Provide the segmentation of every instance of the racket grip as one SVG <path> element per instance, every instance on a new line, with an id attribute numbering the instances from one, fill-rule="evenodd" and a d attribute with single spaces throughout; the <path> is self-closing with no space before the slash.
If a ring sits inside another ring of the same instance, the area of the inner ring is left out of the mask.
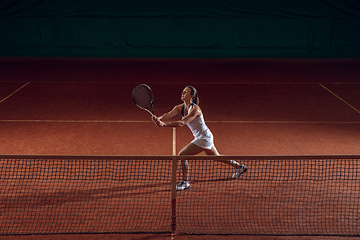
<path id="1" fill-rule="evenodd" d="M 152 120 L 155 124 L 158 120 L 158 117 L 157 119 L 156 115 L 152 115 Z"/>

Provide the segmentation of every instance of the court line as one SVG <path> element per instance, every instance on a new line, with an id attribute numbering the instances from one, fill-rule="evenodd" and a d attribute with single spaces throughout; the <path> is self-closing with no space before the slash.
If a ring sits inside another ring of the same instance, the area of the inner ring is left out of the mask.
<path id="1" fill-rule="evenodd" d="M 6 100 L 12 96 L 23 88 L 31 82 L 28 82 L 26 83 L 22 86 L 6 97 L 4 99 L 0 100 L 0 103 L 4 102 Z"/>
<path id="2" fill-rule="evenodd" d="M 37 119 L 28 120 L 14 119 L 2 119 L 0 122 L 25 122 L 44 123 L 150 123 L 153 121 L 134 121 L 116 120 L 49 120 L 43 119 L 45 120 Z"/>
<path id="3" fill-rule="evenodd" d="M 216 85 L 221 84 L 221 85 L 225 84 L 230 85 L 282 85 L 310 85 L 329 84 L 344 85 L 348 84 L 359 85 L 360 83 L 360 82 L 321 82 L 323 83 L 315 82 L 254 82 L 250 81 L 248 82 L 234 81 L 230 81 L 228 82 L 193 82 L 191 83 L 195 85 L 200 84 L 205 85 L 203 84 Z M 81 84 L 88 83 L 90 84 L 95 83 L 99 83 L 101 82 L 93 81 L 31 81 L 31 83 L 45 83 L 49 84 L 53 83 L 56 84 L 60 83 L 73 84 Z M 132 82 L 124 81 L 126 82 L 110 81 L 105 81 L 100 83 L 109 84 L 132 84 L 134 85 L 139 84 L 144 82 Z M 185 84 L 188 82 L 167 82 L 164 81 L 160 82 L 145 82 L 148 84 Z M 20 81 L 0 81 L 0 83 L 17 83 Z"/>
<path id="4" fill-rule="evenodd" d="M 176 150 L 176 127 L 173 127 L 173 131 L 172 146 L 172 155 L 175 156 L 177 155 Z"/>
<path id="5" fill-rule="evenodd" d="M 327 90 L 329 92 L 337 98 L 346 104 L 358 113 L 360 113 L 360 111 L 356 108 L 347 102 L 339 96 L 337 95 L 329 89 L 323 85 L 321 83 L 320 86 Z"/>
<path id="6" fill-rule="evenodd" d="M 230 120 L 226 120 L 212 121 L 210 120 L 206 123 L 229 123 L 252 124 L 360 124 L 360 121 L 252 121 Z M 146 121 L 126 120 L 49 120 L 43 119 L 45 120 L 37 119 L 30 120 L 12 119 L 0 119 L 0 122 L 17 122 L 21 123 L 22 122 L 45 123 L 152 123 L 152 121 Z M 173 129 L 173 141 L 175 141 L 173 144 L 176 144 L 176 129 L 177 128 Z"/>
<path id="7" fill-rule="evenodd" d="M 343 121 L 237 121 L 226 120 L 222 121 L 207 121 L 205 122 L 214 123 L 237 123 L 256 124 L 360 124 L 360 122 L 355 121 L 351 122 Z"/>

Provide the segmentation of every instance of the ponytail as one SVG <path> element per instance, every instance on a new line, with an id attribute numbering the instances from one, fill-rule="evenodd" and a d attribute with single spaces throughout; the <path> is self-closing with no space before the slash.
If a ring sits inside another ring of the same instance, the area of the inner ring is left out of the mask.
<path id="1" fill-rule="evenodd" d="M 193 95 L 192 102 L 195 104 L 199 105 L 199 98 L 197 92 L 197 90 L 192 86 L 188 85 L 187 87 L 191 90 L 190 93 L 190 95 Z"/>

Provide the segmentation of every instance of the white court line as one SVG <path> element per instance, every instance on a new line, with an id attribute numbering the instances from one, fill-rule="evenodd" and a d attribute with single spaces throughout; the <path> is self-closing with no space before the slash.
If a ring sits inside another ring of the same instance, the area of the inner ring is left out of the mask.
<path id="1" fill-rule="evenodd" d="M 173 131 L 172 146 L 172 155 L 175 156 L 177 155 L 176 150 L 176 127 L 173 127 Z"/>
<path id="2" fill-rule="evenodd" d="M 30 83 L 31 82 L 28 82 L 22 86 L 6 97 L 4 99 L 0 100 L 0 103 L 4 102 L 6 100 L 12 96 L 20 90 Z"/>
<path id="3" fill-rule="evenodd" d="M 224 120 L 225 121 L 207 121 L 205 122 L 214 123 L 233 123 L 252 124 L 360 124 L 360 122 L 356 122 L 338 121 L 230 121 L 232 120 L 228 121 Z"/>
<path id="4" fill-rule="evenodd" d="M 37 119 L 22 120 L 20 119 L 0 119 L 0 122 L 19 122 L 19 123 L 23 122 L 46 123 L 152 123 L 152 121 L 142 121 L 128 120 L 130 121 L 122 120 L 49 120 L 43 119 L 45 120 Z M 211 121 L 205 121 L 208 123 L 228 123 L 251 124 L 360 124 L 360 122 L 352 121 L 354 122 L 340 121 L 235 121 L 227 120 L 213 121 L 209 120 Z M 174 140 L 176 145 L 176 128 L 174 128 L 173 131 L 173 139 Z"/>
<path id="5" fill-rule="evenodd" d="M 342 101 L 354 110 L 359 113 L 360 113 L 360 111 L 356 108 L 354 107 L 343 99 L 330 90 L 323 85 L 321 83 L 320 86 L 327 90 L 329 92 L 340 100 Z"/>
<path id="6" fill-rule="evenodd" d="M 37 119 L 29 120 L 11 119 L 2 119 L 4 120 L 0 120 L 0 122 L 25 122 L 44 123 L 150 123 L 153 121 L 133 121 L 115 120 L 49 120 L 43 119 L 45 120 Z"/>
<path id="7" fill-rule="evenodd" d="M 242 81 L 231 81 L 227 82 L 192 82 L 192 84 L 197 85 L 202 85 L 206 84 L 213 85 L 225 85 L 223 84 L 230 85 L 309 85 L 328 84 L 345 85 L 349 84 L 358 85 L 360 84 L 360 82 L 321 82 L 323 83 L 315 82 L 256 82 L 250 81 L 246 82 Z M 89 83 L 87 84 L 100 83 L 97 81 L 32 81 L 32 83 L 45 83 L 50 84 L 52 83 L 57 84 L 61 83 L 68 84 L 80 84 Z M 138 82 L 126 81 L 122 82 L 114 81 L 103 81 L 105 82 L 101 82 L 101 84 L 130 84 L 135 85 L 143 83 L 144 82 Z M 155 85 L 164 84 L 175 84 L 173 85 L 182 84 L 186 84 L 186 82 L 169 82 L 163 81 L 159 82 L 158 81 L 154 82 L 145 82 L 148 84 L 157 84 Z M 0 83 L 18 83 L 18 81 L 0 81 Z"/>

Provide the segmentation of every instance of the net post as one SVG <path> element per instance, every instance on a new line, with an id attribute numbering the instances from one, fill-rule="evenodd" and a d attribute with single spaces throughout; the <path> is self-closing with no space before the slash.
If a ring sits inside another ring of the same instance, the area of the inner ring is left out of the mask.
<path id="1" fill-rule="evenodd" d="M 174 155 L 172 157 L 172 170 L 171 189 L 171 229 L 172 235 L 174 235 L 176 230 L 176 185 L 177 175 L 176 177 L 177 169 L 177 157 L 178 156 Z"/>

